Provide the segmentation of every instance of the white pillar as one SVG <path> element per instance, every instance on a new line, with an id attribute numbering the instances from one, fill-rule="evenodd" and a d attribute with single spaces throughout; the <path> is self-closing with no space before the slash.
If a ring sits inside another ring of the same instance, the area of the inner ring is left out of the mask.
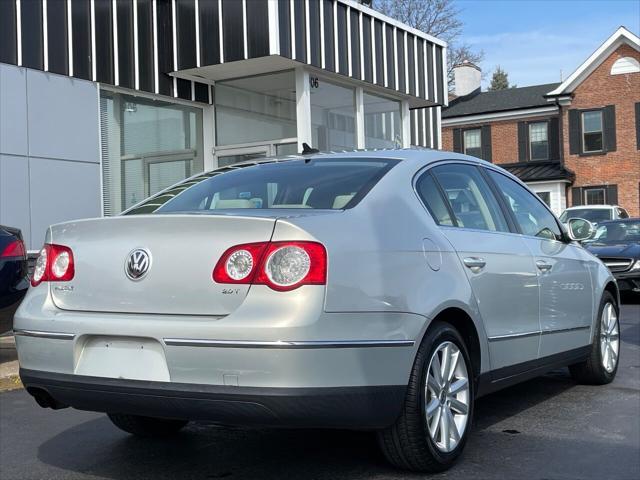
<path id="1" fill-rule="evenodd" d="M 303 150 L 302 144 L 306 143 L 315 149 L 316 146 L 312 144 L 311 114 L 309 72 L 301 67 L 297 67 L 295 71 L 296 79 L 296 106 L 297 128 L 298 152 Z"/>
<path id="2" fill-rule="evenodd" d="M 202 124 L 203 132 L 203 163 L 204 171 L 212 170 L 218 166 L 214 159 L 215 143 L 215 107 L 212 105 L 208 105 L 203 108 L 203 126 Z M 210 88 L 214 87 L 208 86 Z"/>
<path id="3" fill-rule="evenodd" d="M 362 87 L 357 87 L 355 91 L 356 99 L 356 147 L 360 149 L 366 148 L 365 141 L 365 133 L 364 110 L 364 104 L 363 97 L 364 93 Z"/>
<path id="4" fill-rule="evenodd" d="M 411 123 L 409 105 L 408 100 L 403 100 L 401 104 L 401 110 L 402 116 L 401 120 L 402 124 L 402 148 L 409 148 L 411 144 Z"/>

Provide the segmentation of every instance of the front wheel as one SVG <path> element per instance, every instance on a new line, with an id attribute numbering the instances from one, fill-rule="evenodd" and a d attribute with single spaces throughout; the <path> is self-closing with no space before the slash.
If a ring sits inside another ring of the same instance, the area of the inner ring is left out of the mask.
<path id="1" fill-rule="evenodd" d="M 189 422 L 184 420 L 165 419 L 141 416 L 136 415 L 116 414 L 109 413 L 108 416 L 112 423 L 120 429 L 133 435 L 144 437 L 163 437 L 173 435 L 183 428 Z"/>
<path id="2" fill-rule="evenodd" d="M 610 383 L 616 376 L 619 361 L 620 345 L 619 310 L 615 299 L 611 293 L 605 292 L 602 298 L 589 357 L 583 362 L 570 366 L 570 372 L 573 378 L 580 383 L 596 385 L 602 385 Z"/>
<path id="3" fill-rule="evenodd" d="M 387 459 L 397 467 L 413 471 L 432 472 L 442 471 L 452 466 L 464 448 L 472 422 L 474 393 L 473 370 L 465 344 L 457 330 L 449 324 L 442 322 L 435 322 L 420 345 L 411 374 L 403 410 L 394 425 L 378 433 L 379 444 Z"/>

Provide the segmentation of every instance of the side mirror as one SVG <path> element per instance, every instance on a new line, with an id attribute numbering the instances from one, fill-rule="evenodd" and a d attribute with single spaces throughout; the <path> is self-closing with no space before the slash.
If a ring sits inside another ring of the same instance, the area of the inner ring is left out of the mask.
<path id="1" fill-rule="evenodd" d="M 580 218 L 570 218 L 567 223 L 569 236 L 572 240 L 579 241 L 583 241 L 588 239 L 592 237 L 595 231 L 595 227 L 592 223 L 587 220 Z"/>

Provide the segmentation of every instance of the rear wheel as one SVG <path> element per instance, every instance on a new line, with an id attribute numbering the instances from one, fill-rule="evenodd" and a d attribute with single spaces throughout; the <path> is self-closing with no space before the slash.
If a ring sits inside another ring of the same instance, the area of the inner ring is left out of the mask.
<path id="1" fill-rule="evenodd" d="M 473 414 L 473 370 L 465 344 L 457 330 L 447 323 L 435 322 L 430 329 L 419 348 L 410 378 L 403 410 L 396 423 L 378 434 L 379 443 L 387 459 L 397 467 L 414 471 L 435 472 L 442 471 L 452 466 L 464 448 L 470 428 Z"/>
<path id="2" fill-rule="evenodd" d="M 602 298 L 590 353 L 589 357 L 583 362 L 570 366 L 570 371 L 573 378 L 580 383 L 599 385 L 607 384 L 613 381 L 617 372 L 620 349 L 619 309 L 616 300 L 610 292 L 605 292 Z"/>
<path id="3" fill-rule="evenodd" d="M 184 427 L 189 422 L 184 420 L 179 420 L 165 419 L 141 416 L 121 414 L 108 414 L 109 418 L 115 426 L 126 432 L 137 436 L 148 437 L 156 437 L 169 436 L 176 433 Z"/>

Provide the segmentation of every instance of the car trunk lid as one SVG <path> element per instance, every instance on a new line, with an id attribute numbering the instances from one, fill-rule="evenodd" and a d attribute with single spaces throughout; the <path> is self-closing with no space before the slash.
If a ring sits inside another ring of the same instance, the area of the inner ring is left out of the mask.
<path id="1" fill-rule="evenodd" d="M 220 215 L 146 215 L 142 216 L 125 216 L 72 222 L 51 227 L 51 242 L 71 247 L 74 256 L 75 276 L 70 282 L 50 282 L 53 301 L 60 308 L 66 310 L 112 312 L 226 316 L 240 306 L 248 292 L 250 285 L 220 285 L 213 281 L 212 272 L 216 263 L 228 248 L 239 244 L 271 240 L 276 218 Z M 148 271 L 140 279 L 131 279 L 126 273 L 126 265 L 131 253 L 142 248 L 150 255 Z"/>

